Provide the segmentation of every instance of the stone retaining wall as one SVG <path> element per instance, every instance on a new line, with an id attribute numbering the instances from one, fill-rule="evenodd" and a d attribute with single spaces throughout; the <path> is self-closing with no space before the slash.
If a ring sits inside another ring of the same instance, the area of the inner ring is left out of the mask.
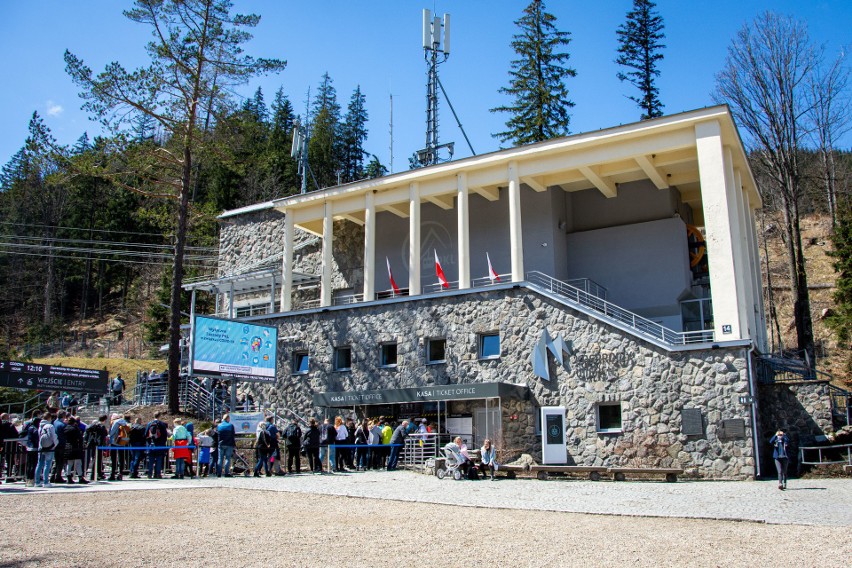
<path id="1" fill-rule="evenodd" d="M 717 479 L 745 479 L 755 474 L 749 408 L 738 403 L 739 396 L 749 394 L 745 348 L 669 353 L 528 290 L 520 288 L 307 312 L 281 314 L 263 321 L 279 326 L 279 336 L 299 339 L 280 344 L 278 381 L 272 386 L 250 385 L 255 397 L 311 416 L 321 411 L 310 406 L 313 392 L 373 390 L 466 383 L 503 382 L 529 385 L 531 401 L 503 401 L 503 443 L 540 459 L 541 447 L 534 420 L 540 406 L 566 406 L 569 463 L 584 465 L 682 467 L 692 476 Z M 531 352 L 545 327 L 552 336 L 561 335 L 573 345 L 563 367 L 550 358 L 550 382 L 532 376 Z M 622 431 L 618 433 L 597 433 L 597 405 L 603 402 L 621 403 Z M 477 334 L 497 331 L 501 337 L 501 356 L 497 359 L 479 360 Z M 681 433 L 681 409 L 694 408 L 702 412 L 702 434 L 689 437 Z M 426 338 L 446 338 L 446 363 L 426 365 L 424 347 Z M 392 369 L 379 367 L 379 344 L 397 341 L 398 365 Z M 337 346 L 351 346 L 352 370 L 333 372 L 332 354 Z M 310 352 L 310 372 L 306 375 L 290 375 L 292 353 L 304 350 Z M 745 430 L 738 437 L 724 437 L 718 426 L 727 419 L 741 419 Z"/>

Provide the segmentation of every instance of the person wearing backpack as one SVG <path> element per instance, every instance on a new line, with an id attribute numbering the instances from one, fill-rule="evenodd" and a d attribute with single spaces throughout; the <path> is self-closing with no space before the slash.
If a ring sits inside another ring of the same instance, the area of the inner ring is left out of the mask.
<path id="1" fill-rule="evenodd" d="M 59 440 L 53 423 L 55 415 L 48 413 L 45 418 L 39 426 L 38 435 L 38 448 L 39 456 L 35 472 L 35 487 L 52 487 L 50 480 L 50 474 Z"/>
<path id="2" fill-rule="evenodd" d="M 278 476 L 285 475 L 281 466 L 281 454 L 279 438 L 280 438 L 280 433 L 278 427 L 275 425 L 274 416 L 270 415 L 266 417 L 266 422 L 265 426 L 271 438 L 271 446 L 269 456 L 270 466 L 274 474 Z"/>
<path id="3" fill-rule="evenodd" d="M 42 420 L 40 410 L 33 413 L 32 419 L 23 425 L 22 434 L 26 439 L 27 454 L 26 461 L 26 487 L 34 487 L 35 483 L 35 474 L 36 466 L 39 456 L 39 438 L 38 431 Z"/>
<path id="4" fill-rule="evenodd" d="M 260 470 L 263 468 L 267 477 L 271 476 L 269 459 L 272 448 L 271 437 L 266 427 L 266 422 L 262 421 L 257 424 L 255 445 L 256 455 L 256 464 L 254 470 L 254 477 L 260 477 Z"/>
<path id="5" fill-rule="evenodd" d="M 129 445 L 129 441 L 130 427 L 129 423 L 130 415 L 123 417 L 117 414 L 111 416 L 112 421 L 109 432 L 109 445 L 115 447 L 123 447 Z M 122 481 L 122 471 L 126 468 L 126 450 L 122 449 L 114 449 L 110 448 L 111 468 L 111 473 L 108 481 Z"/>
<path id="6" fill-rule="evenodd" d="M 86 471 L 91 466 L 90 480 L 103 480 L 105 477 L 103 471 L 103 460 L 97 460 L 98 446 L 105 446 L 108 438 L 108 431 L 106 427 L 107 415 L 101 415 L 97 420 L 90 424 L 85 433 L 84 438 L 86 449 Z"/>
<path id="7" fill-rule="evenodd" d="M 153 478 L 162 479 L 163 459 L 167 450 L 163 449 L 153 449 L 154 447 L 161 448 L 165 446 L 168 436 L 167 425 L 160 419 L 161 413 L 157 411 L 153 420 L 149 422 L 146 428 L 146 440 L 149 447 L 147 476 L 149 479 Z"/>
<path id="8" fill-rule="evenodd" d="M 301 473 L 300 456 L 300 449 L 302 433 L 295 417 L 293 417 L 290 425 L 285 429 L 284 434 L 287 456 L 287 472 L 293 475 L 294 471 L 293 466 L 295 461 L 295 473 Z"/>
<path id="9" fill-rule="evenodd" d="M 140 463 L 144 461 L 145 452 L 144 447 L 146 444 L 146 428 L 142 423 L 141 417 L 136 417 L 129 431 L 129 445 L 131 448 L 130 478 L 134 479 L 139 478 L 139 469 Z"/>
<path id="10" fill-rule="evenodd" d="M 51 480 L 52 483 L 65 483 L 62 474 L 65 464 L 65 431 L 67 415 L 66 411 L 60 410 L 56 415 L 53 421 L 54 431 L 58 440 L 54 450 L 54 462 L 55 468 Z"/>

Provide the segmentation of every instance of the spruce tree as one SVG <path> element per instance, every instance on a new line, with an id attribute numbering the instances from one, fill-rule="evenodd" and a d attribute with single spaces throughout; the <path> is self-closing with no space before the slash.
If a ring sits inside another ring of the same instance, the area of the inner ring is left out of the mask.
<path id="1" fill-rule="evenodd" d="M 627 14 L 625 23 L 620 26 L 616 32 L 619 44 L 618 55 L 615 62 L 628 70 L 616 73 L 619 81 L 627 81 L 639 90 L 639 95 L 627 97 L 636 103 L 642 111 L 641 120 L 662 116 L 663 105 L 659 99 L 659 90 L 654 82 L 660 74 L 657 64 L 664 57 L 661 50 L 667 46 L 659 42 L 665 38 L 663 19 L 655 9 L 655 3 L 650 0 L 634 0 L 632 9 Z"/>
<path id="2" fill-rule="evenodd" d="M 313 104 L 311 113 L 312 117 L 311 132 L 308 150 L 309 166 L 312 178 L 307 185 L 322 188 L 337 185 L 338 173 L 342 173 L 340 166 L 340 157 L 341 153 L 340 144 L 340 106 L 337 101 L 336 90 L 327 71 L 322 78 L 318 92 Z"/>
<path id="3" fill-rule="evenodd" d="M 827 318 L 827 322 L 837 336 L 842 348 L 848 353 L 846 365 L 848 373 L 852 373 L 852 201 L 847 200 L 838 210 L 837 221 L 832 235 L 833 251 L 827 253 L 834 259 L 833 266 L 837 276 L 833 298 L 835 305 L 832 315 Z"/>
<path id="4" fill-rule="evenodd" d="M 348 182 L 364 178 L 364 158 L 365 152 L 363 146 L 368 134 L 367 128 L 368 114 L 366 108 L 366 99 L 358 85 L 353 93 L 347 108 L 347 113 L 342 126 L 342 138 L 341 143 L 342 157 L 343 181 Z"/>
<path id="5" fill-rule="evenodd" d="M 546 11 L 542 0 L 535 0 L 526 7 L 523 16 L 515 22 L 521 31 L 513 37 L 512 46 L 519 57 L 511 62 L 510 85 L 498 91 L 514 98 L 511 105 L 493 108 L 490 112 L 505 112 L 510 114 L 505 131 L 492 135 L 502 142 L 510 141 L 517 146 L 569 134 L 570 110 L 575 104 L 570 100 L 565 78 L 576 76 L 576 70 L 566 65 L 570 54 L 559 50 L 570 44 L 570 33 L 558 30 L 555 24 L 556 17 Z"/>

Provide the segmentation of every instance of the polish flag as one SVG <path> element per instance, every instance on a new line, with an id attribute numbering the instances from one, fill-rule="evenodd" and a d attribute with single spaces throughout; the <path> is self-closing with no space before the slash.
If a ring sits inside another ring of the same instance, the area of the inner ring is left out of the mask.
<path id="1" fill-rule="evenodd" d="M 444 289 L 449 289 L 449 284 L 446 278 L 443 270 L 439 261 L 436 250 L 433 249 L 434 251 L 436 267 L 436 273 L 439 283 Z"/>
<path id="2" fill-rule="evenodd" d="M 492 284 L 496 281 L 496 282 L 500 282 L 499 276 L 494 269 L 491 263 L 490 258 L 488 252 L 486 252 L 489 274 L 490 279 Z"/>
<path id="3" fill-rule="evenodd" d="M 389 280 L 395 295 L 400 295 L 400 290 L 394 280 L 392 273 L 391 268 L 388 257 L 386 257 L 386 261 L 387 265 Z"/>

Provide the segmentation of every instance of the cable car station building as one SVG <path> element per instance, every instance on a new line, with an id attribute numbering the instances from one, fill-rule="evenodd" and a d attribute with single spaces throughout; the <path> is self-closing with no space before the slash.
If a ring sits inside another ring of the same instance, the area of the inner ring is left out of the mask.
<path id="1" fill-rule="evenodd" d="M 729 108 L 716 106 L 435 165 L 276 200 L 222 213 L 218 278 L 185 284 L 188 290 L 215 293 L 217 315 L 278 326 L 278 377 L 274 385 L 244 385 L 263 401 L 309 416 L 341 414 L 425 418 L 477 445 L 487 436 L 509 457 L 527 453 L 541 461 L 540 407 L 563 407 L 568 464 L 640 467 L 679 467 L 698 477 L 736 479 L 754 476 L 757 419 L 751 397 L 757 394 L 749 350 L 767 350 L 754 212 L 762 204 Z M 438 283 L 436 261 L 440 263 L 448 285 Z"/>

